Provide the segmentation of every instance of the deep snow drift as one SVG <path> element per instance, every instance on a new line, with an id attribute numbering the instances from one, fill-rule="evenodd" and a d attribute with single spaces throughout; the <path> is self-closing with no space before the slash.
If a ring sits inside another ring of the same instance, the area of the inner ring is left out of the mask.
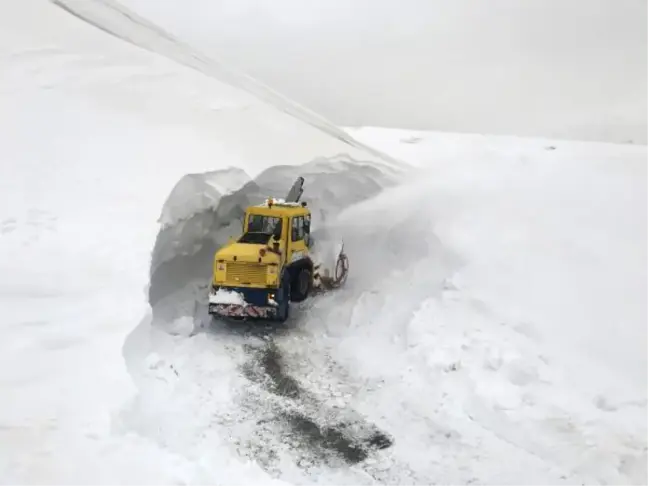
<path id="1" fill-rule="evenodd" d="M 358 138 L 373 142 L 383 150 L 417 165 L 428 166 L 432 169 L 429 185 L 430 197 L 442 199 L 431 214 L 437 231 L 456 248 L 470 255 L 474 286 L 514 312 L 531 312 L 525 318 L 544 321 L 539 328 L 545 338 L 566 345 L 570 354 L 582 349 L 595 361 L 614 371 L 620 380 L 645 389 L 648 364 L 646 356 L 647 232 L 646 147 L 598 143 L 565 142 L 537 139 L 416 132 L 369 128 L 349 131 Z M 454 199 L 465 184 L 472 188 L 456 205 L 445 202 L 445 194 Z"/>

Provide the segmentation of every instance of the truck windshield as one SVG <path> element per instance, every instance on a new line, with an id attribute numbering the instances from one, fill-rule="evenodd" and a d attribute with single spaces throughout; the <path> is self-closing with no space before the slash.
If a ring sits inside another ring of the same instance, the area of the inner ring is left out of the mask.
<path id="1" fill-rule="evenodd" d="M 271 236 L 276 230 L 280 235 L 281 229 L 281 218 L 261 215 L 253 214 L 249 216 L 247 231 L 249 233 L 263 233 Z"/>

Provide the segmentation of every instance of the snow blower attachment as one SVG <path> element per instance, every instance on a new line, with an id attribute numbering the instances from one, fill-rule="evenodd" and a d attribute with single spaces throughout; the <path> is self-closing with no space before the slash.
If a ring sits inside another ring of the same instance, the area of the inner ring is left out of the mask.
<path id="1" fill-rule="evenodd" d="M 284 321 L 288 318 L 291 302 L 301 302 L 312 294 L 337 289 L 346 282 L 349 266 L 343 243 L 335 250 L 333 258 L 325 258 L 318 262 L 312 251 L 311 231 L 311 213 L 305 202 L 299 202 L 303 191 L 304 177 L 298 177 L 284 200 L 270 198 L 262 204 L 247 208 L 243 222 L 243 235 L 217 251 L 214 257 L 212 287 L 209 296 L 209 313 L 216 316 L 267 319 Z M 327 262 L 332 264 L 330 269 Z"/>
<path id="2" fill-rule="evenodd" d="M 345 283 L 348 275 L 349 267 L 348 258 L 344 252 L 344 245 L 343 242 L 339 249 L 335 263 L 333 276 L 331 276 L 331 271 L 320 263 L 314 266 L 314 291 L 321 292 L 338 288 Z"/>

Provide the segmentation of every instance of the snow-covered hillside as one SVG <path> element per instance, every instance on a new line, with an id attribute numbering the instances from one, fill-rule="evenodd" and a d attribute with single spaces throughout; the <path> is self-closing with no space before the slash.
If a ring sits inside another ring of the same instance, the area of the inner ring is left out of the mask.
<path id="1" fill-rule="evenodd" d="M 8 483 L 431 483 L 646 483 L 646 148 L 369 129 L 343 131 L 262 93 L 254 83 L 235 87 L 236 77 L 212 78 L 112 37 L 52 4 L 38 0 L 0 5 L 0 305 L 3 317 L 0 423 L 0 476 Z M 211 253 L 236 227 L 242 206 L 268 195 L 282 195 L 297 174 L 303 175 L 322 239 L 344 237 L 352 272 L 344 290 L 303 303 L 283 330 L 273 333 L 206 322 L 204 303 Z M 104 16 L 106 2 L 67 2 L 164 52 L 169 47 L 127 21 Z M 346 133 L 417 166 L 410 170 L 374 149 L 367 151 Z"/>

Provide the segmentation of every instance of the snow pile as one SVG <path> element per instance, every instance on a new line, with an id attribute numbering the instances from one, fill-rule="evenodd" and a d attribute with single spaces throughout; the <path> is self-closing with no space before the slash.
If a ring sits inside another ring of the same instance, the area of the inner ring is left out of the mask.
<path id="1" fill-rule="evenodd" d="M 261 202 L 261 206 L 266 207 L 268 207 L 272 205 L 279 205 L 295 207 L 299 207 L 301 204 L 297 202 L 288 202 L 283 198 L 267 198 L 262 204 Z"/>
<path id="2" fill-rule="evenodd" d="M 240 292 L 231 291 L 224 289 L 220 289 L 213 293 L 209 293 L 209 300 L 208 300 L 210 304 L 229 304 L 246 306 L 247 304 L 245 300 Z"/>

